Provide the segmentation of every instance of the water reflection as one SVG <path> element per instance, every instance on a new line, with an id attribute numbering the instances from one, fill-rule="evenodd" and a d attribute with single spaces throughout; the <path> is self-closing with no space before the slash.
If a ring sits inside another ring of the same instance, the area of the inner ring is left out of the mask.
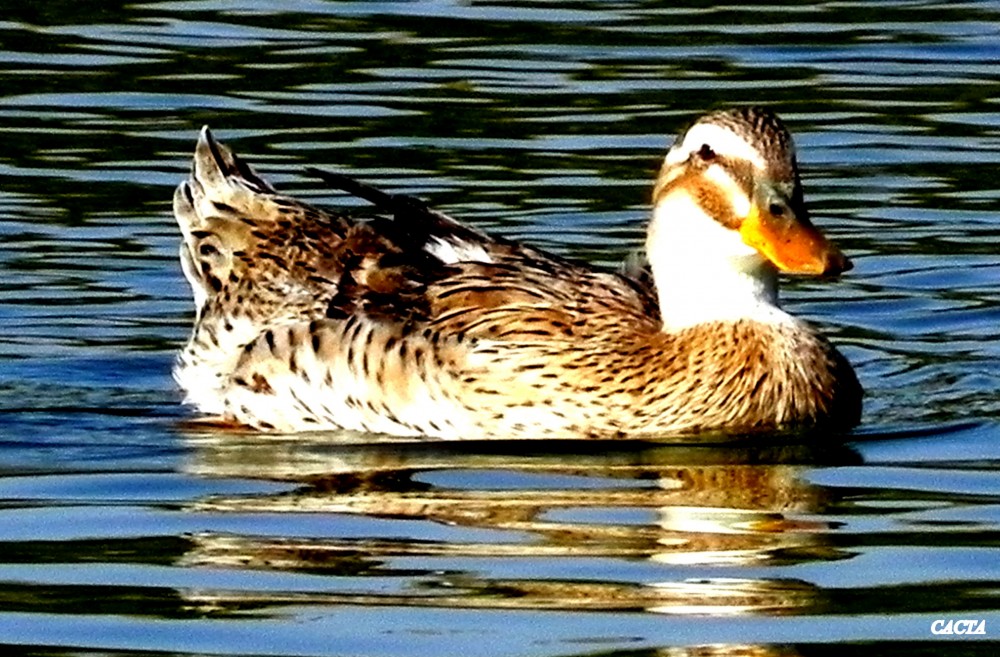
<path id="1" fill-rule="evenodd" d="M 386 443 L 337 444 L 328 439 L 201 435 L 189 439 L 196 448 L 188 469 L 198 476 L 256 478 L 297 484 L 293 490 L 278 494 L 205 497 L 190 505 L 192 511 L 250 515 L 308 513 L 391 519 L 399 534 L 297 538 L 207 533 L 195 535 L 184 565 L 307 572 L 349 578 L 331 592 L 258 595 L 252 592 L 202 592 L 190 602 L 216 609 L 310 603 L 530 609 L 648 611 L 672 614 L 810 613 L 816 610 L 822 596 L 812 584 L 793 580 L 747 577 L 737 568 L 731 577 L 718 577 L 718 567 L 757 567 L 848 557 L 828 542 L 831 524 L 818 517 L 827 502 L 825 492 L 800 476 L 813 466 L 858 463 L 857 455 L 847 448 L 781 444 L 730 447 L 641 443 L 531 442 L 529 455 L 523 441 L 449 444 L 390 441 Z M 384 577 L 410 582 L 401 590 L 384 591 Z M 463 529 L 440 535 L 437 526 Z M 689 576 L 711 567 L 711 577 Z"/>

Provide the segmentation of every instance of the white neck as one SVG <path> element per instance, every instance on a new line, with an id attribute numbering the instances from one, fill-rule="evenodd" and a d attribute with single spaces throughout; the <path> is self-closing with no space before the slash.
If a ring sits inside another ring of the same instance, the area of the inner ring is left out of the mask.
<path id="1" fill-rule="evenodd" d="M 675 331 L 708 322 L 747 319 L 769 323 L 790 321 L 790 317 L 778 308 L 777 272 L 758 252 L 744 243 L 737 231 L 726 228 L 707 215 L 686 193 L 678 192 L 663 197 L 655 208 L 647 237 L 647 252 L 658 291 L 664 330 Z"/>

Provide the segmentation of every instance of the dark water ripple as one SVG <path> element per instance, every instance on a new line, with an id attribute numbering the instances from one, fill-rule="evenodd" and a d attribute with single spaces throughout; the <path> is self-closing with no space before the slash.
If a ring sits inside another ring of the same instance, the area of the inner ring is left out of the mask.
<path id="1" fill-rule="evenodd" d="M 214 2 L 23 3 L 6 7 L 0 27 L 0 357 L 0 641 L 12 654 L 535 655 L 993 655 L 1000 626 L 1000 477 L 1000 340 L 1000 192 L 993 172 L 1000 161 L 1000 9 L 996 2 L 776 2 L 765 7 L 648 1 Z M 208 123 L 280 187 L 322 204 L 351 204 L 302 175 L 306 163 L 341 170 L 392 189 L 415 194 L 476 225 L 598 263 L 614 265 L 640 242 L 652 176 L 673 134 L 705 108 L 748 102 L 772 104 L 794 129 L 812 214 L 854 258 L 856 268 L 840 282 L 788 281 L 785 304 L 824 325 L 854 362 L 868 392 L 864 424 L 844 445 L 673 443 L 490 442 L 447 445 L 351 435 L 280 438 L 209 432 L 188 426 L 168 371 L 191 323 L 191 301 L 176 261 L 178 235 L 168 209 L 173 187 L 184 176 L 198 126 Z M 938 619 L 986 618 L 988 633 L 977 641 L 930 634 Z"/>

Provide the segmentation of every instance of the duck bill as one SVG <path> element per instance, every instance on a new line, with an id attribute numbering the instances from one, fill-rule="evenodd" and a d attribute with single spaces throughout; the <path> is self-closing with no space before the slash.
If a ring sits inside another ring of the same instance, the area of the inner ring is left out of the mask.
<path id="1" fill-rule="evenodd" d="M 823 276 L 835 276 L 850 269 L 852 265 L 846 256 L 806 219 L 793 216 L 788 207 L 780 217 L 763 210 L 756 201 L 751 207 L 750 213 L 740 226 L 739 232 L 744 242 L 758 251 L 781 271 L 785 273 Z"/>

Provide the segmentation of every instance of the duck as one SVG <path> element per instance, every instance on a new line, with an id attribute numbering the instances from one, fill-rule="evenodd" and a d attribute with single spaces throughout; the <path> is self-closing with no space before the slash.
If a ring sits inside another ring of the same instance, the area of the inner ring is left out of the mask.
<path id="1" fill-rule="evenodd" d="M 833 279 L 852 267 L 849 259 L 809 220 L 791 133 L 772 110 L 754 106 L 708 111 L 689 124 L 670 145 L 655 181 L 642 263 L 618 270 L 603 269 L 471 227 L 409 195 L 393 194 L 336 172 L 308 169 L 322 183 L 372 204 L 366 215 L 324 209 L 281 193 L 204 127 L 196 144 L 190 176 L 177 187 L 172 206 L 181 232 L 180 261 L 195 300 L 195 327 L 175 363 L 174 378 L 202 420 L 264 432 L 342 431 L 444 439 L 629 438 L 723 434 L 846 432 L 860 421 L 863 391 L 851 364 L 815 326 L 786 312 L 779 303 L 779 273 Z"/>

